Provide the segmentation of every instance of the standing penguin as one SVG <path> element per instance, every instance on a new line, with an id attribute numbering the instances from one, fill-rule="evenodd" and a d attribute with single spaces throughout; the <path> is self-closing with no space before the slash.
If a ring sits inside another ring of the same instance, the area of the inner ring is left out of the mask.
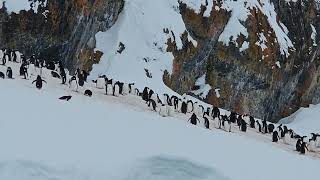
<path id="1" fill-rule="evenodd" d="M 302 142 L 300 149 L 300 153 L 303 154 L 305 154 L 306 150 L 308 150 L 306 143 L 307 142 Z"/>
<path id="2" fill-rule="evenodd" d="M 251 116 L 249 117 L 250 121 L 250 128 L 253 128 L 254 130 L 255 126 L 255 119 Z"/>
<path id="3" fill-rule="evenodd" d="M 72 76 L 69 81 L 69 86 L 72 91 L 78 92 L 78 85 L 77 81 L 76 76 Z"/>
<path id="4" fill-rule="evenodd" d="M 46 81 L 42 79 L 40 75 L 38 75 L 36 79 L 36 80 L 33 81 L 32 84 L 36 82 L 36 87 L 39 89 L 43 88 L 42 87 L 42 82 L 48 83 Z"/>
<path id="5" fill-rule="evenodd" d="M 260 123 L 257 119 L 256 122 L 256 123 L 258 127 L 258 132 L 262 133 L 262 128 Z"/>
<path id="6" fill-rule="evenodd" d="M 187 112 L 191 113 L 192 111 L 193 113 L 194 107 L 194 103 L 190 100 L 188 100 L 187 103 Z"/>
<path id="7" fill-rule="evenodd" d="M 296 143 L 296 151 L 300 152 L 301 150 L 301 146 L 302 144 L 301 139 L 298 139 Z"/>
<path id="8" fill-rule="evenodd" d="M 174 115 L 174 106 L 172 105 L 166 105 L 167 107 L 167 112 L 168 116 L 173 117 Z"/>
<path id="9" fill-rule="evenodd" d="M 149 94 L 148 91 L 149 88 L 147 87 L 145 87 L 142 93 L 142 99 L 145 101 L 149 100 L 148 99 Z"/>
<path id="10" fill-rule="evenodd" d="M 271 133 L 274 131 L 275 126 L 273 124 L 269 124 L 268 127 L 268 132 Z"/>
<path id="11" fill-rule="evenodd" d="M 96 88 L 100 89 L 104 89 L 106 83 L 105 78 L 101 77 L 100 76 L 97 80 L 96 84 Z"/>
<path id="12" fill-rule="evenodd" d="M 187 103 L 184 101 L 183 100 L 181 107 L 181 113 L 186 114 L 188 109 L 187 110 L 188 106 L 187 108 Z"/>
<path id="13" fill-rule="evenodd" d="M 247 128 L 247 122 L 245 120 L 241 119 L 241 124 L 240 122 L 241 130 L 241 131 L 246 132 Z"/>
<path id="14" fill-rule="evenodd" d="M 64 69 L 62 69 L 64 68 L 60 69 L 60 75 L 62 80 L 62 84 L 65 84 L 66 82 L 66 73 Z"/>
<path id="15" fill-rule="evenodd" d="M 268 127 L 267 122 L 268 121 L 264 120 L 262 122 L 263 133 L 268 133 Z"/>
<path id="16" fill-rule="evenodd" d="M 8 67 L 6 73 L 6 74 L 9 79 L 13 79 L 12 72 L 12 71 L 11 67 Z"/>
<path id="17" fill-rule="evenodd" d="M 278 141 L 280 138 L 278 132 L 279 131 L 274 131 L 272 135 L 272 142 L 278 142 Z"/>
<path id="18" fill-rule="evenodd" d="M 201 123 L 200 122 L 200 121 L 197 117 L 195 113 L 193 113 L 191 117 L 188 121 L 190 121 L 191 124 L 196 125 L 197 125 L 197 122 Z"/>
<path id="19" fill-rule="evenodd" d="M 208 118 L 204 115 L 206 114 L 203 114 L 204 124 L 204 125 L 206 129 L 210 129 L 210 124 Z"/>
<path id="20" fill-rule="evenodd" d="M 78 83 L 80 87 L 83 87 L 84 86 L 84 82 L 85 82 L 82 74 L 78 74 Z"/>
<path id="21" fill-rule="evenodd" d="M 168 116 L 167 106 L 164 104 L 163 103 L 160 107 L 159 113 L 161 115 L 159 116 L 166 117 Z"/>

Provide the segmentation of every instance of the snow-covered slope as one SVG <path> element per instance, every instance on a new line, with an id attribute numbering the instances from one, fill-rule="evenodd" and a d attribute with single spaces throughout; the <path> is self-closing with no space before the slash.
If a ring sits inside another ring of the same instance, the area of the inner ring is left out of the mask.
<path id="1" fill-rule="evenodd" d="M 60 84 L 60 81 L 51 78 L 48 71 L 43 71 L 43 76 L 47 82 L 42 90 L 37 90 L 31 82 L 36 74 L 30 67 L 31 75 L 30 80 L 22 80 L 17 74 L 19 65 L 9 63 L 15 73 L 14 80 L 0 79 L 0 99 L 1 103 L 0 134 L 1 149 L 0 158 L 0 179 L 13 180 L 79 180 L 102 179 L 124 180 L 179 179 L 196 179 L 207 180 L 211 179 L 224 180 L 252 180 L 289 179 L 293 180 L 308 179 L 317 179 L 316 169 L 320 166 L 320 161 L 309 156 L 302 156 L 295 153 L 292 146 L 284 146 L 280 144 L 271 144 L 270 137 L 258 136 L 252 131 L 245 133 L 239 133 L 235 128 L 234 133 L 227 133 L 223 131 L 214 129 L 210 131 L 203 128 L 190 125 L 185 122 L 191 114 L 184 115 L 176 114 L 170 118 L 164 118 L 149 110 L 139 97 L 131 95 L 118 97 L 106 96 L 103 90 L 96 89 L 90 83 L 85 85 L 95 93 L 91 98 L 82 95 L 82 90 L 78 93 L 70 91 L 68 87 Z M 67 102 L 57 100 L 61 95 L 73 95 L 71 101 Z M 0 71 L 4 72 L 6 67 L 0 65 Z"/>
<path id="2" fill-rule="evenodd" d="M 319 121 L 320 113 L 320 104 L 316 105 L 310 105 L 310 107 L 308 108 L 302 108 L 295 113 L 288 117 L 281 120 L 279 123 L 288 124 L 288 126 L 294 129 L 298 132 L 302 134 L 316 133 L 320 133 L 320 119 Z"/>
<path id="3" fill-rule="evenodd" d="M 175 39 L 178 48 L 182 48 L 182 43 L 180 37 L 186 30 L 186 29 L 178 9 L 178 1 L 168 0 L 155 1 L 137 0 L 130 0 L 125 3 L 124 8 L 116 23 L 111 29 L 106 32 L 101 32 L 96 35 L 97 43 L 97 50 L 104 52 L 102 60 L 98 65 L 94 65 L 91 75 L 94 78 L 102 74 L 110 75 L 118 79 L 131 82 L 136 82 L 138 87 L 148 86 L 158 90 L 166 91 L 167 87 L 163 84 L 162 77 L 165 69 L 171 73 L 173 64 L 173 54 L 166 52 L 168 38 Z M 124 44 L 125 48 L 121 54 L 117 52 L 120 42 Z M 151 74 L 148 78 L 146 74 L 146 70 Z M 165 29 L 169 29 L 169 33 L 164 33 Z M 190 36 L 189 40 L 197 44 Z"/>

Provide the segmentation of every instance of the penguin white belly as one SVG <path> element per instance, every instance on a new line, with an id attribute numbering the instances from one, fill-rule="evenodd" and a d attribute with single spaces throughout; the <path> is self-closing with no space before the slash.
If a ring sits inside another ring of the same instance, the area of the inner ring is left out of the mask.
<path id="1" fill-rule="evenodd" d="M 310 152 L 316 152 L 316 146 L 315 141 L 310 141 L 308 144 L 308 148 Z"/>
<path id="2" fill-rule="evenodd" d="M 71 81 L 70 85 L 70 89 L 73 91 L 77 92 L 78 90 L 78 85 L 76 81 L 74 80 L 72 81 Z"/>
<path id="3" fill-rule="evenodd" d="M 105 87 L 105 79 L 103 78 L 98 78 L 97 80 L 96 87 L 99 89 L 104 89 Z"/>
<path id="4" fill-rule="evenodd" d="M 108 94 L 106 95 L 112 95 L 113 91 L 113 88 L 111 84 L 108 84 L 106 88 L 107 88 L 107 92 Z"/>
<path id="5" fill-rule="evenodd" d="M 123 86 L 123 90 L 121 91 L 123 91 L 123 95 L 128 95 L 129 93 L 129 85 L 125 83 Z"/>
<path id="6" fill-rule="evenodd" d="M 160 106 L 160 108 L 159 112 L 160 116 L 165 117 L 167 116 L 167 111 L 166 106 Z"/>
<path id="7" fill-rule="evenodd" d="M 119 96 L 119 87 L 120 86 L 116 85 L 114 87 L 114 96 Z"/>
<path id="8" fill-rule="evenodd" d="M 178 101 L 178 105 L 177 112 L 181 112 L 182 102 L 180 101 Z"/>
<path id="9" fill-rule="evenodd" d="M 187 106 L 187 112 L 191 113 L 193 110 L 192 104 L 190 103 L 188 103 Z"/>
<path id="10" fill-rule="evenodd" d="M 133 85 L 131 85 L 131 92 L 130 93 L 134 95 L 136 95 L 135 88 L 135 86 Z M 129 90 L 130 90 L 130 89 L 129 88 Z"/>
<path id="11" fill-rule="evenodd" d="M 291 138 L 289 134 L 288 133 L 284 135 L 286 136 L 283 137 L 283 143 L 286 144 L 290 144 L 290 140 Z"/>
<path id="12" fill-rule="evenodd" d="M 167 108 L 167 112 L 168 116 L 173 117 L 174 115 L 174 106 L 169 106 L 168 104 Z"/>

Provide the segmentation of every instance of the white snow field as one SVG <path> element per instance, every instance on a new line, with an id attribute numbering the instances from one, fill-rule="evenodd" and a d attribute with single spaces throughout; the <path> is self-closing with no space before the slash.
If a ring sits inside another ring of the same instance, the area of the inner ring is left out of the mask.
<path id="1" fill-rule="evenodd" d="M 294 144 L 288 145 L 271 143 L 271 137 L 257 133 L 253 128 L 246 133 L 241 133 L 235 127 L 232 134 L 217 129 L 207 130 L 202 127 L 202 121 L 200 126 L 189 125 L 186 121 L 191 114 L 183 115 L 177 113 L 172 117 L 164 118 L 147 108 L 140 98 L 134 95 L 116 97 L 104 95 L 104 91 L 95 89 L 91 83 L 85 85 L 93 91 L 93 97 L 82 96 L 82 89 L 78 93 L 70 91 L 67 85 L 61 85 L 59 80 L 51 78 L 47 70 L 43 70 L 43 77 L 48 83 L 40 90 L 36 89 L 31 83 L 37 73 L 33 72 L 29 80 L 24 80 L 17 76 L 19 65 L 9 62 L 6 66 L 11 66 L 15 74 L 15 79 L 0 79 L 0 107 L 1 111 L 0 126 L 0 180 L 86 180 L 99 179 L 127 180 L 253 180 L 288 179 L 292 180 L 311 179 L 319 179 L 317 171 L 320 166 L 319 154 L 309 152 L 305 155 L 300 155 L 294 151 Z M 72 99 L 68 102 L 57 99 L 64 95 L 73 95 Z M 0 65 L 0 71 L 5 73 L 6 67 Z M 30 67 L 30 72 L 34 68 Z"/>

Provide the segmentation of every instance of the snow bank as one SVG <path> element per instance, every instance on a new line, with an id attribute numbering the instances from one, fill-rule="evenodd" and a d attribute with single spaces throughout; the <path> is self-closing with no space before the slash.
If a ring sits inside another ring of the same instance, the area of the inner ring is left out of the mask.
<path id="1" fill-rule="evenodd" d="M 118 20 L 112 28 L 106 32 L 100 32 L 96 35 L 97 43 L 97 50 L 104 52 L 101 62 L 97 65 L 94 65 L 90 77 L 95 78 L 102 73 L 128 82 L 136 82 L 138 87 L 148 86 L 159 92 L 169 91 L 162 81 L 162 77 L 165 70 L 171 73 L 173 64 L 173 54 L 166 52 L 168 38 L 175 39 L 178 49 L 182 48 L 182 43 L 180 36 L 186 29 L 183 21 L 178 9 L 178 2 L 171 0 L 161 0 L 157 1 L 141 0 L 130 0 L 125 3 L 124 9 L 120 15 Z M 121 53 L 117 52 L 120 42 L 124 44 L 125 49 Z M 196 44 L 196 42 L 189 36 L 189 40 Z M 147 70 L 149 73 L 149 77 L 147 77 Z M 164 32 L 167 28 L 168 32 Z"/>
<path id="2" fill-rule="evenodd" d="M 320 133 L 320 123 L 319 119 L 320 115 L 320 104 L 317 105 L 312 105 L 311 104 L 309 108 L 300 108 L 297 112 L 286 118 L 282 119 L 279 123 L 287 124 L 291 128 L 295 129 L 298 133 L 307 135 L 311 133 Z"/>

